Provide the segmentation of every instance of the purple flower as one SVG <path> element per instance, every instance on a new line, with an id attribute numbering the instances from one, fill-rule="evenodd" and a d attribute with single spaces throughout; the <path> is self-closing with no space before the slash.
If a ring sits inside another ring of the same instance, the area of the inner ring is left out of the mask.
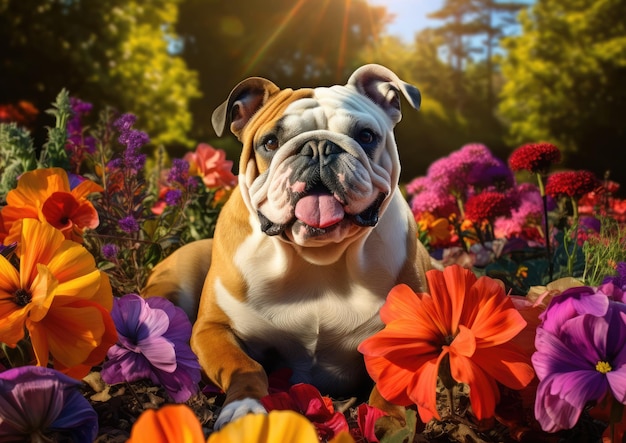
<path id="1" fill-rule="evenodd" d="M 612 301 L 605 314 L 600 316 L 585 313 L 565 320 L 558 331 L 551 332 L 542 327 L 538 327 L 535 342 L 536 351 L 532 357 L 533 366 L 540 381 L 537 390 L 535 405 L 535 416 L 545 431 L 554 432 L 564 429 L 570 429 L 576 424 L 584 407 L 590 402 L 599 402 L 610 392 L 618 402 L 626 404 L 626 305 Z"/>
<path id="2" fill-rule="evenodd" d="M 169 170 L 167 180 L 170 182 L 175 182 L 187 187 L 189 180 L 189 163 L 182 159 L 174 159 L 172 162 L 172 166 Z"/>
<path id="3" fill-rule="evenodd" d="M 109 349 L 101 374 L 104 381 L 110 384 L 135 381 L 140 379 L 149 378 L 153 382 L 162 386 L 176 402 L 184 402 L 197 392 L 200 375 L 200 366 L 188 343 L 191 335 L 191 323 L 183 310 L 164 298 L 156 297 L 145 299 L 135 294 L 129 294 L 115 300 L 111 314 L 117 330 L 119 339 L 118 343 Z"/>
<path id="4" fill-rule="evenodd" d="M 123 218 L 118 221 L 118 225 L 122 231 L 130 234 L 139 230 L 139 224 L 136 218 L 131 215 Z"/>
<path id="5" fill-rule="evenodd" d="M 617 275 L 613 276 L 609 276 L 605 277 L 602 283 L 613 283 L 617 287 L 626 292 L 626 262 L 619 262 L 616 267 Z"/>
<path id="6" fill-rule="evenodd" d="M 132 173 L 137 173 L 145 166 L 146 155 L 139 152 L 140 148 L 150 141 L 149 136 L 144 132 L 132 128 L 137 118 L 133 114 L 127 113 L 121 116 L 114 122 L 114 126 L 119 130 L 120 134 L 118 139 L 120 143 L 127 145 L 122 157 L 123 166 Z"/>
<path id="7" fill-rule="evenodd" d="M 119 251 L 119 247 L 115 244 L 109 243 L 102 245 L 101 251 L 104 258 L 110 261 L 114 260 L 117 258 Z"/>
<path id="8" fill-rule="evenodd" d="M 0 441 L 7 442 L 30 441 L 94 441 L 98 432 L 98 416 L 88 401 L 83 397 L 78 388 L 81 383 L 53 369 L 36 366 L 24 366 L 0 372 Z"/>
<path id="9" fill-rule="evenodd" d="M 182 191 L 178 189 L 171 189 L 166 192 L 166 193 L 164 198 L 165 202 L 168 206 L 172 206 L 176 205 L 181 201 L 182 195 Z"/>
<path id="10" fill-rule="evenodd" d="M 125 132 L 130 130 L 136 121 L 136 116 L 130 113 L 125 113 L 118 118 L 114 123 L 114 127 L 115 127 L 121 132 Z"/>
<path id="11" fill-rule="evenodd" d="M 546 310 L 539 315 L 542 322 L 540 327 L 553 334 L 558 335 L 559 331 L 566 322 L 571 319 L 584 314 L 588 314 L 599 317 L 604 316 L 609 308 L 610 298 L 604 293 L 600 292 L 596 292 L 593 288 L 584 286 L 570 288 L 564 291 L 559 295 L 552 298 Z"/>
<path id="12" fill-rule="evenodd" d="M 74 97 L 70 97 L 70 103 L 72 114 L 66 125 L 67 133 L 66 151 L 68 152 L 73 170 L 78 171 L 82 162 L 87 154 L 91 154 L 95 153 L 96 145 L 96 139 L 91 136 L 85 135 L 82 122 L 82 118 L 92 110 L 92 104 L 80 100 Z"/>

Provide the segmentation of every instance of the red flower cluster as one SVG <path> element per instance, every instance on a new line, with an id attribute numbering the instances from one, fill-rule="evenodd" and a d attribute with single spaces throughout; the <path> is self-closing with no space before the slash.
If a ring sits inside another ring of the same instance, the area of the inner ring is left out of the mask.
<path id="1" fill-rule="evenodd" d="M 508 162 L 510 167 L 513 171 L 525 170 L 536 173 L 546 172 L 552 164 L 560 162 L 561 154 L 557 147 L 549 143 L 533 143 L 524 145 L 516 149 L 511 155 Z"/>
<path id="2" fill-rule="evenodd" d="M 34 122 L 39 112 L 37 108 L 30 102 L 22 100 L 15 104 L 0 104 L 0 123 L 14 122 L 22 126 L 30 127 Z"/>
<path id="3" fill-rule="evenodd" d="M 492 221 L 499 216 L 509 216 L 511 213 L 511 206 L 510 199 L 504 194 L 496 192 L 483 192 L 483 193 L 471 196 L 465 203 L 465 219 L 474 222 L 480 222 L 484 220 L 488 220 Z"/>
<path id="4" fill-rule="evenodd" d="M 588 171 L 581 170 L 569 171 L 557 172 L 549 176 L 546 185 L 546 193 L 554 198 L 561 196 L 566 196 L 574 198 L 578 198 L 587 193 L 592 191 L 598 187 L 599 183 L 594 174 Z"/>

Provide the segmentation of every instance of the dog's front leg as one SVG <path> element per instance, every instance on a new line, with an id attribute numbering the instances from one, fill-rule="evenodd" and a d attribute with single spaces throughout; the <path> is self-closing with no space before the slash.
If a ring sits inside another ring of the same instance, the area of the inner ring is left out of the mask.
<path id="1" fill-rule="evenodd" d="M 261 365 L 249 357 L 243 350 L 237 341 L 229 323 L 211 320 L 200 317 L 194 326 L 191 344 L 207 377 L 226 393 L 226 397 L 223 407 L 215 424 L 215 429 L 219 429 L 226 424 L 249 413 L 267 413 L 259 400 L 268 393 L 268 381 L 266 373 Z M 214 307 L 213 312 L 220 310 Z"/>

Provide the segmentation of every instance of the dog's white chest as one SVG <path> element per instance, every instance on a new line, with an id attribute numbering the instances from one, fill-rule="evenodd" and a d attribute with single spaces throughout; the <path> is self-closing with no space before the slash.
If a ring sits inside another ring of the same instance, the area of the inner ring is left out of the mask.
<path id="1" fill-rule="evenodd" d="M 348 270 L 339 266 L 321 268 L 302 264 L 300 271 L 285 273 L 286 267 L 294 264 L 283 263 L 279 254 L 263 254 L 263 246 L 258 245 L 257 254 L 245 258 L 245 268 L 258 270 L 247 277 L 249 290 L 246 301 L 237 300 L 218 281 L 215 290 L 218 304 L 231 320 L 234 331 L 248 354 L 255 360 L 277 366 L 289 366 L 293 371 L 292 382 L 306 382 L 331 391 L 339 387 L 349 388 L 365 378 L 362 359 L 356 348 L 360 342 L 380 329 L 382 324 L 378 314 L 387 292 L 365 286 L 346 277 Z M 267 361 L 268 356 L 278 361 Z"/>

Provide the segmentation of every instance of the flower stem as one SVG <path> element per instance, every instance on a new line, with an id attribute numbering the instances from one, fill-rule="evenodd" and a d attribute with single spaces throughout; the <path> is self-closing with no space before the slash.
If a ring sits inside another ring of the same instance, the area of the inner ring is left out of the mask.
<path id="1" fill-rule="evenodd" d="M 541 173 L 537 173 L 537 179 L 541 197 L 543 202 L 544 222 L 545 233 L 546 249 L 546 257 L 548 261 L 549 273 L 549 282 L 551 282 L 553 278 L 553 263 L 551 254 L 550 241 L 550 237 L 548 217 L 548 213 L 547 198 L 543 181 Z"/>

